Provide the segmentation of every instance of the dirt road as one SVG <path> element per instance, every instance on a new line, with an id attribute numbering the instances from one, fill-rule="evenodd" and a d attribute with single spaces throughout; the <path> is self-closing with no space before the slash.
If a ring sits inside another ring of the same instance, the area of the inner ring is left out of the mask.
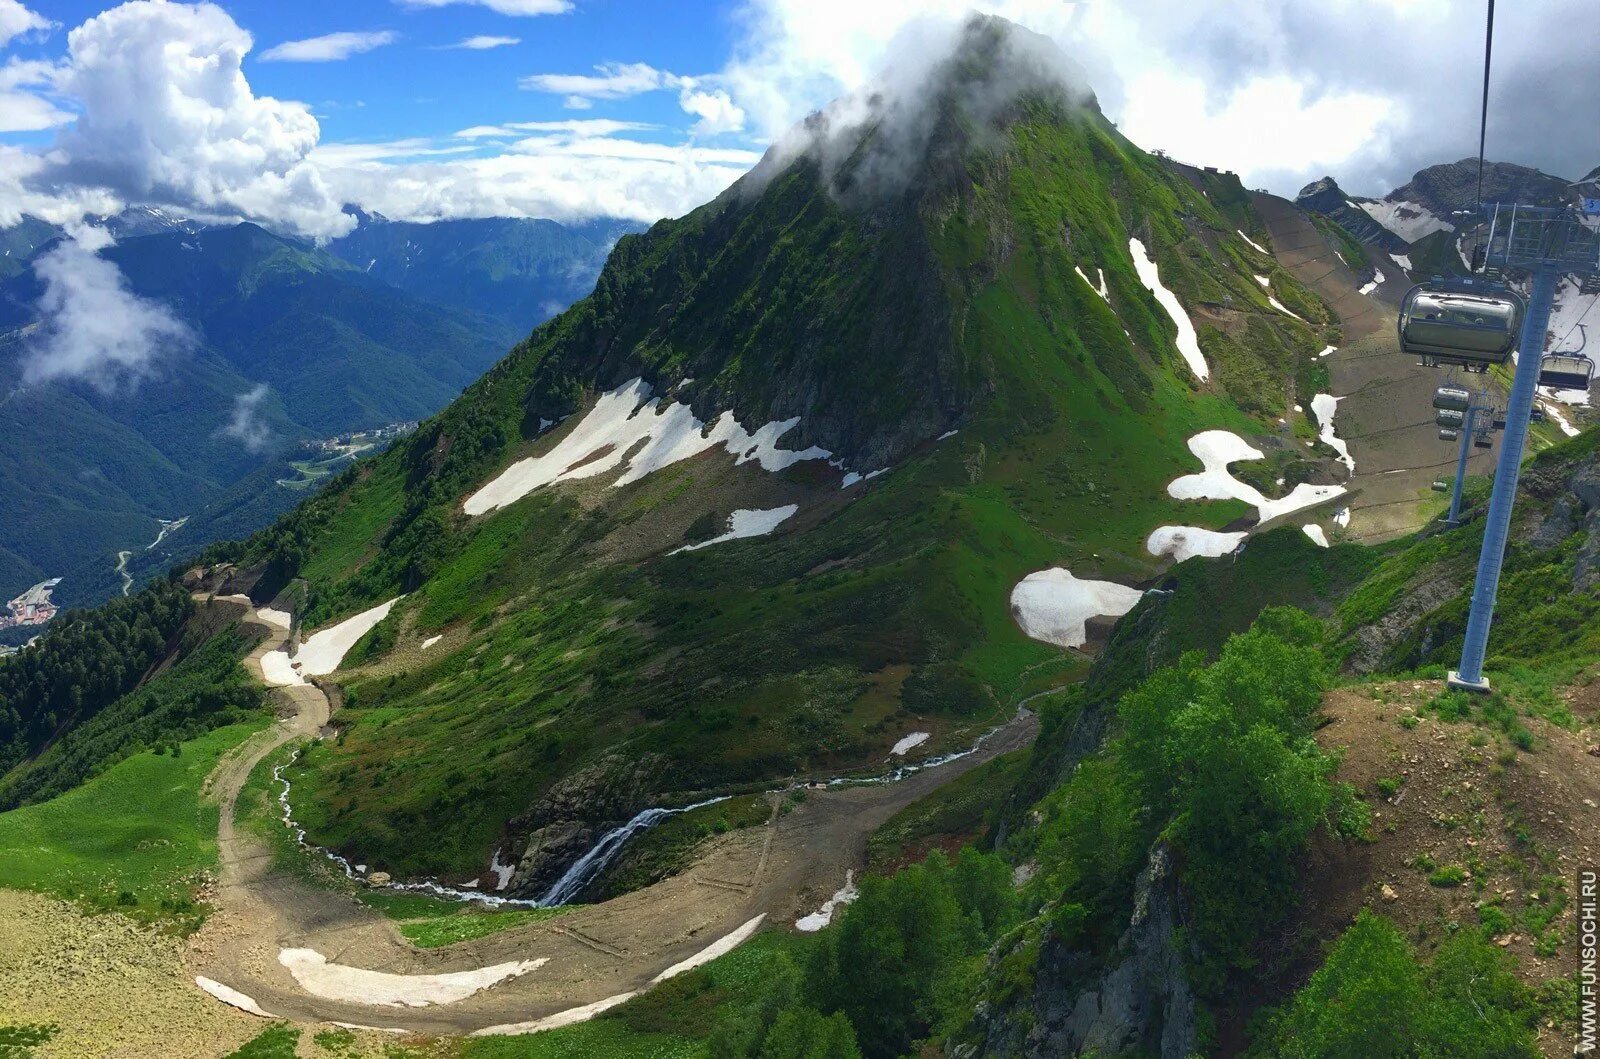
<path id="1" fill-rule="evenodd" d="M 1030 744 L 1038 727 L 1031 714 L 1022 715 L 987 740 L 978 752 L 895 783 L 811 792 L 803 804 L 760 827 L 733 832 L 709 842 L 692 868 L 650 887 L 598 905 L 578 907 L 553 920 L 440 949 L 417 950 L 402 938 L 391 922 L 354 900 L 275 871 L 265 843 L 235 828 L 235 802 L 253 767 L 289 740 L 313 735 L 328 722 L 329 699 L 314 686 L 279 689 L 286 718 L 224 759 L 210 783 L 220 807 L 218 908 L 190 944 L 193 972 L 243 993 L 272 1015 L 304 1022 L 333 1022 L 438 1034 L 458 1034 L 539 1018 L 647 987 L 654 977 L 764 913 L 768 924 L 786 925 L 819 907 L 844 881 L 846 871 L 863 866 L 869 834 L 901 808 L 993 757 Z M 351 1003 L 310 995 L 277 960 L 284 948 L 311 948 L 338 964 L 397 974 L 426 975 L 463 971 L 515 960 L 545 959 L 543 966 L 449 1005 L 403 1008 Z M 286 633 L 272 626 L 270 636 L 248 659 L 248 669 L 260 679 L 262 654 L 281 646 Z"/>
<path id="2" fill-rule="evenodd" d="M 1329 362 L 1333 395 L 1340 398 L 1336 419 L 1338 435 L 1348 441 L 1356 466 L 1350 535 L 1369 544 L 1416 530 L 1440 502 L 1430 490 L 1435 478 L 1453 478 L 1457 447 L 1438 440 L 1431 405 L 1433 390 L 1445 380 L 1444 371 L 1422 367 L 1399 351 L 1394 327 L 1400 298 L 1411 285 L 1401 268 L 1386 258 L 1377 263 L 1386 281 L 1369 295 L 1359 293 L 1364 280 L 1348 268 L 1323 236 L 1292 203 L 1273 195 L 1253 194 L 1254 207 L 1267 226 L 1276 260 L 1333 306 L 1345 338 Z M 1492 473 L 1496 449 L 1473 450 L 1468 473 Z"/>

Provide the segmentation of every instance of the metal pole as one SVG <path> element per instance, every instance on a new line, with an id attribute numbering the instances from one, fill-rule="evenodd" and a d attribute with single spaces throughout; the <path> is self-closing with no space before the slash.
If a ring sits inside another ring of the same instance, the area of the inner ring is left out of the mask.
<path id="1" fill-rule="evenodd" d="M 1539 375 L 1547 329 L 1560 273 L 1553 263 L 1543 262 L 1534 267 L 1530 299 L 1519 345 L 1518 362 L 1506 414 L 1506 420 L 1475 581 L 1460 668 L 1449 674 L 1449 686 L 1478 691 L 1490 690 L 1482 672 L 1515 501 L 1515 497 Z"/>
<path id="2" fill-rule="evenodd" d="M 1453 527 L 1458 525 L 1465 476 L 1467 469 L 1473 429 L 1478 408 L 1475 395 L 1469 402 L 1464 419 L 1460 442 L 1458 461 L 1448 516 L 1446 520 L 1447 524 Z"/>

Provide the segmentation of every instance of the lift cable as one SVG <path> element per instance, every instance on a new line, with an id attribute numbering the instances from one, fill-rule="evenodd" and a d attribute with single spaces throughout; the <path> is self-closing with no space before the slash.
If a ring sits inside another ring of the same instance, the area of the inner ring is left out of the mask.
<path id="1" fill-rule="evenodd" d="M 1478 215 L 1481 215 L 1486 143 L 1487 123 L 1495 4 L 1494 0 L 1488 0 L 1482 100 L 1480 122 L 1480 134 L 1476 202 Z"/>

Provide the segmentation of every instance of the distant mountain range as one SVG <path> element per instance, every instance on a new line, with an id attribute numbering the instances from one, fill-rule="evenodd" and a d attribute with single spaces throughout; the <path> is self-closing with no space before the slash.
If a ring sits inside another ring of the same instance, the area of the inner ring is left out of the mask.
<path id="1" fill-rule="evenodd" d="M 48 577 L 65 577 L 56 598 L 68 605 L 95 602 L 122 589 L 117 553 L 130 551 L 126 571 L 137 579 L 221 536 L 247 535 L 306 495 L 278 481 L 309 482 L 291 463 L 303 443 L 429 416 L 444 405 L 537 323 L 587 291 L 614 236 L 633 224 L 599 221 L 569 229 L 552 221 L 503 219 L 418 225 L 365 217 L 351 235 L 324 249 L 247 224 L 210 227 L 141 207 L 107 219 L 102 226 L 118 240 L 100 255 L 116 265 L 131 293 L 166 307 L 197 336 L 192 349 L 161 356 L 149 378 L 107 391 L 80 379 L 23 385 L 22 366 L 38 333 L 43 282 L 31 264 L 65 236 L 60 229 L 31 217 L 0 233 L 0 488 L 7 510 L 0 522 L 0 600 Z M 148 552 L 163 519 L 191 516 L 182 530 Z"/>
<path id="2" fill-rule="evenodd" d="M 1363 245 L 1410 260 L 1418 272 L 1464 272 L 1455 234 L 1465 216 L 1474 212 L 1478 201 L 1478 159 L 1466 158 L 1455 162 L 1431 166 L 1418 171 L 1410 181 L 1379 199 L 1351 196 L 1329 175 L 1301 189 L 1295 201 L 1304 210 L 1331 219 L 1341 230 Z M 1482 202 L 1512 202 L 1547 206 L 1574 202 L 1578 194 L 1573 182 L 1532 168 L 1505 162 L 1487 162 L 1483 169 Z"/>
<path id="3" fill-rule="evenodd" d="M 618 237 L 647 227 L 632 221 L 601 219 L 568 226 L 550 220 L 501 218 L 446 220 L 427 224 L 391 221 L 376 215 L 358 213 L 358 228 L 327 245 L 330 252 L 372 276 L 420 298 L 451 307 L 466 309 L 525 330 L 552 316 L 588 293 Z"/>

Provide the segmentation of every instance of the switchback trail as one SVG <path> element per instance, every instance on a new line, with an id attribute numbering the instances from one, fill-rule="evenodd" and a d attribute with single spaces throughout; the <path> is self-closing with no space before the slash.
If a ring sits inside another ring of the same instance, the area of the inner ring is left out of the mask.
<path id="1" fill-rule="evenodd" d="M 245 995 L 275 1017 L 450 1035 L 535 1020 L 646 988 L 656 976 L 764 914 L 765 924 L 785 927 L 819 907 L 844 881 L 846 871 L 863 867 L 869 834 L 905 806 L 1002 753 L 1029 745 L 1038 729 L 1034 715 L 1022 712 L 969 755 L 894 782 L 809 791 L 806 799 L 787 813 L 773 814 L 768 824 L 709 839 L 691 867 L 650 887 L 596 905 L 578 906 L 547 921 L 442 948 L 421 950 L 409 944 L 390 921 L 351 898 L 276 870 L 268 843 L 235 827 L 235 803 L 254 766 L 291 740 L 313 736 L 327 724 L 331 705 L 322 689 L 310 685 L 273 690 L 288 716 L 245 743 L 219 765 L 208 785 L 219 806 L 219 881 L 214 912 L 189 946 L 193 972 Z M 547 960 L 542 966 L 453 1003 L 415 1008 L 351 1003 L 313 995 L 302 989 L 277 957 L 284 948 L 312 948 L 334 963 L 394 974 L 427 975 L 465 971 L 513 961 Z M 260 619 L 252 608 L 243 619 L 271 630 L 246 662 L 250 673 L 261 680 L 261 657 L 283 645 L 287 632 Z"/>

